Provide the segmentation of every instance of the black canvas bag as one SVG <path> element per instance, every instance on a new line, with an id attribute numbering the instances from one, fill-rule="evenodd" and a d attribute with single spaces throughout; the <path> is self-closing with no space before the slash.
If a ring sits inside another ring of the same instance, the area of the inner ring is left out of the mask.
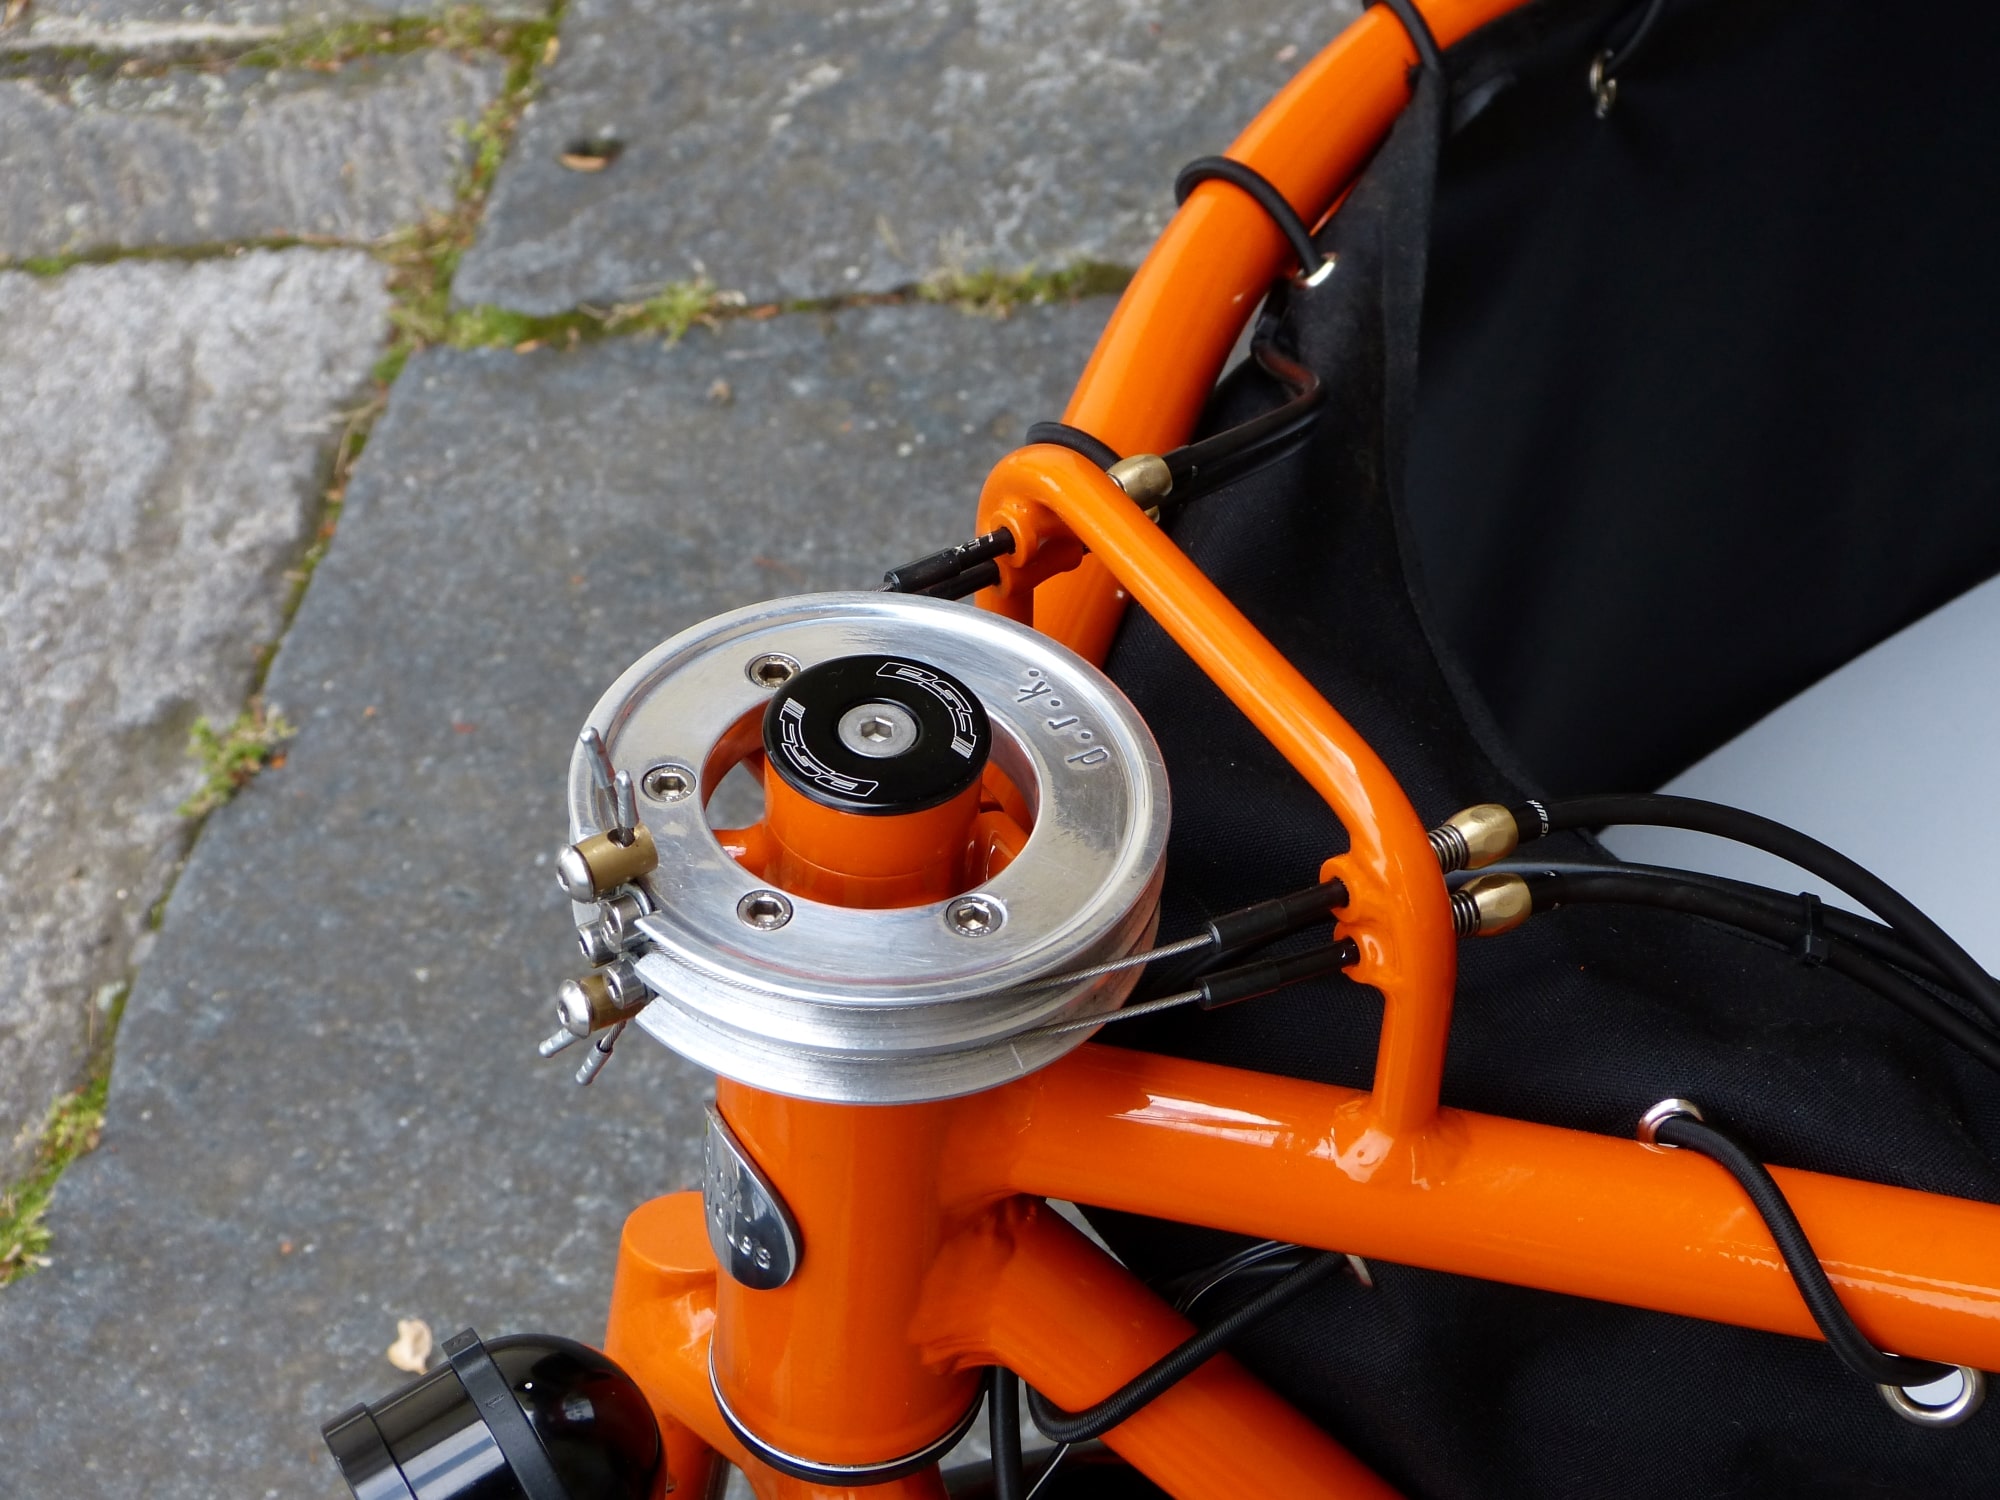
<path id="1" fill-rule="evenodd" d="M 2000 301 L 1993 273 L 2000 19 L 1969 3 L 1907 16 L 1841 1 L 1669 3 L 1606 119 L 1595 117 L 1585 74 L 1633 6 L 1536 4 L 1451 49 L 1445 80 L 1430 75 L 1325 236 L 1340 265 L 1322 287 L 1275 296 L 1264 329 L 1328 385 L 1327 413 L 1298 452 L 1185 511 L 1175 539 L 1381 752 L 1429 823 L 1475 801 L 1651 788 L 1850 656 L 2000 569 Z M 1328 1283 L 1237 1346 L 1249 1366 L 1407 1493 L 1419 1497 L 1970 1496 L 2000 1493 L 2000 1409 L 1943 1432 L 1904 1424 L 1821 1344 L 1379 1263 L 1374 1288 Z M 1505 937 L 1465 944 L 1443 1096 L 1447 1104 L 1624 1137 L 1661 1097 L 1695 1098 L 1770 1162 L 2000 1202 L 2000 1080 L 1870 993 L 1733 929 L 1659 910 L 1558 910 Z M 1149 619 L 1133 611 L 1109 666 L 1158 734 L 1176 792 L 1163 939 L 1248 900 L 1305 885 L 1347 838 L 1322 804 Z M 1107 1030 L 1104 1042 L 1362 1088 L 1373 1072 L 1380 999 L 1336 980 L 1207 1015 L 1174 1014 Z M 1092 1217 L 1136 1271 L 1160 1281 L 1240 1248 L 1238 1237 L 1099 1212 Z M 1220 429 L 1282 399 L 1248 369 L 1224 382 L 1205 424 Z M 1564 835 L 1536 847 L 1552 858 L 1603 858 L 1590 840 Z"/>

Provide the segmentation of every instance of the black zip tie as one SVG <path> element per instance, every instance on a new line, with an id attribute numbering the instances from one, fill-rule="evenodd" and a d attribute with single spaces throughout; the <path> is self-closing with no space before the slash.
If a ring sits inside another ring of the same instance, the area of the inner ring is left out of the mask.
<path id="1" fill-rule="evenodd" d="M 1343 1255 L 1323 1252 L 1206 1330 L 1191 1337 L 1110 1395 L 1079 1413 L 1060 1409 L 1030 1386 L 1026 1393 L 1028 1410 L 1037 1428 L 1052 1441 L 1069 1444 L 1092 1440 L 1124 1422 L 1157 1397 L 1204 1364 L 1238 1334 L 1273 1313 L 1318 1282 L 1347 1264 Z"/>
<path id="2" fill-rule="evenodd" d="M 1853 1372 L 1875 1385 L 1911 1389 L 1941 1380 L 1958 1368 L 1952 1365 L 1892 1355 L 1879 1349 L 1862 1334 L 1841 1302 L 1785 1196 L 1765 1166 L 1729 1134 L 1681 1108 L 1662 1115 L 1662 1105 L 1650 1115 L 1655 1143 L 1690 1149 L 1718 1163 L 1736 1179 L 1763 1220 L 1789 1270 L 1808 1311 L 1835 1355 Z"/>
<path id="3" fill-rule="evenodd" d="M 1281 229 L 1298 260 L 1302 277 L 1311 277 L 1327 259 L 1314 243 L 1309 227 L 1281 192 L 1266 178 L 1242 162 L 1221 155 L 1197 158 L 1181 168 L 1174 182 L 1175 203 L 1182 204 L 1197 185 L 1212 180 L 1227 182 L 1248 194 Z"/>
<path id="4" fill-rule="evenodd" d="M 1369 4 L 1380 4 L 1396 16 L 1409 36 L 1418 55 L 1420 68 L 1428 69 L 1442 81 L 1444 74 L 1441 52 L 1427 22 L 1413 0 L 1368 0 Z"/>
<path id="5" fill-rule="evenodd" d="M 1803 913 L 1803 930 L 1791 950 L 1804 966 L 1811 968 L 1819 967 L 1827 961 L 1831 951 L 1830 944 L 1822 925 L 1822 901 L 1812 892 L 1801 892 L 1799 897 Z"/>

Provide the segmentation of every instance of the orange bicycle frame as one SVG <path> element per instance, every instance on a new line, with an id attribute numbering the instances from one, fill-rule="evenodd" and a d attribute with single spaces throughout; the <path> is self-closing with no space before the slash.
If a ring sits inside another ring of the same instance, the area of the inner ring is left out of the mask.
<path id="1" fill-rule="evenodd" d="M 862 1494 L 838 1476 L 932 1450 L 959 1431 L 979 1400 L 983 1368 L 1002 1364 L 1069 1409 L 1097 1402 L 1188 1336 L 1192 1327 L 1040 1201 L 1055 1198 L 1793 1335 L 1819 1335 L 1763 1223 L 1729 1176 L 1693 1154 L 1439 1106 L 1456 970 L 1446 888 L 1416 812 L 1372 749 L 1108 476 L 1078 455 L 1045 445 L 1013 452 L 991 473 L 980 502 L 980 531 L 1008 527 L 1017 544 L 980 600 L 1101 661 L 1128 598 L 1141 604 L 1323 797 L 1352 837 L 1350 851 L 1326 863 L 1351 893 L 1339 930 L 1359 945 L 1353 976 L 1381 992 L 1384 1015 L 1373 1086 L 1367 1093 L 1090 1044 L 1019 1082 L 961 1099 L 899 1107 L 811 1103 L 720 1081 L 719 1113 L 789 1204 L 804 1248 L 796 1276 L 777 1290 L 753 1290 L 717 1272 L 697 1192 L 658 1198 L 630 1216 L 623 1237 L 606 1350 L 639 1380 L 661 1421 L 674 1488 L 703 1494 L 718 1455 L 744 1471 L 761 1498 Z M 1284 237 L 1244 194 L 1213 183 L 1194 191 L 1123 295 L 1064 417 L 1125 453 L 1161 452 L 1186 439 L 1242 325 L 1287 260 Z M 2000 1368 L 2000 1207 L 1781 1168 L 1775 1173 L 1855 1320 L 1876 1344 L 1909 1356 Z M 1387 1497 L 1391 1488 L 1226 1356 L 1218 1356 L 1106 1435 L 1109 1446 L 1178 1497 Z M 1407 100 L 1415 49 L 1392 14 L 1371 9 L 1281 92 L 1230 149 L 1299 205 L 1335 202 Z M 1424 8 L 1439 43 L 1448 46 L 1519 0 L 1432 0 Z M 787 828 L 785 845 L 805 866 L 853 864 L 837 841 L 896 834 L 811 826 Z M 874 1496 L 942 1496 L 935 1465 L 865 1489 Z M 759 1460 L 763 1450 L 807 1459 L 821 1479 L 792 1478 Z M 876 847 L 868 869 L 904 869 L 899 850 Z"/>

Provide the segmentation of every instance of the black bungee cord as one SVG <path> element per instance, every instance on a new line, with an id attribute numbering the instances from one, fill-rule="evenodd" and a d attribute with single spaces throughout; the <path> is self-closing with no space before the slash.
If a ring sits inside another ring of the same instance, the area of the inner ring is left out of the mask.
<path id="1" fill-rule="evenodd" d="M 1065 1412 L 1030 1387 L 1027 1392 L 1027 1406 L 1031 1419 L 1046 1438 L 1059 1443 L 1079 1443 L 1101 1436 L 1126 1420 L 1221 1351 L 1233 1339 L 1346 1265 L 1343 1255 L 1323 1251 L 1207 1329 L 1192 1336 L 1107 1397 L 1080 1412 Z"/>
<path id="2" fill-rule="evenodd" d="M 1946 1415 L 1927 1414 L 1928 1408 L 1914 1406 L 1914 1419 L 1944 1426 L 1970 1415 L 1983 1393 L 1983 1375 L 1971 1368 L 1894 1355 L 1877 1348 L 1860 1330 L 1843 1305 L 1785 1195 L 1766 1167 L 1732 1135 L 1703 1119 L 1698 1108 L 1680 1099 L 1657 1104 L 1641 1124 L 1640 1135 L 1650 1143 L 1691 1150 L 1721 1165 L 1738 1183 L 1764 1222 L 1810 1314 L 1832 1351 L 1853 1373 L 1885 1390 L 1905 1393 L 1943 1380 L 1956 1371 L 1966 1383 L 1961 1401 Z M 1894 1403 L 1899 1413 L 1910 1414 L 1905 1405 Z"/>

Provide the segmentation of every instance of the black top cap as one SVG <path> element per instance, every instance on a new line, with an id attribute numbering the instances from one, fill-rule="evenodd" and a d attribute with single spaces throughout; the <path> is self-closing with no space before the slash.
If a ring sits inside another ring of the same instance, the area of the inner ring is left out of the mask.
<path id="1" fill-rule="evenodd" d="M 939 669 L 902 657 L 857 654 L 824 662 L 795 674 L 775 695 L 763 719 L 763 744 L 770 763 L 793 790 L 823 805 L 867 816 L 920 812 L 952 799 L 977 781 L 991 753 L 991 726 L 982 705 L 965 685 Z"/>

